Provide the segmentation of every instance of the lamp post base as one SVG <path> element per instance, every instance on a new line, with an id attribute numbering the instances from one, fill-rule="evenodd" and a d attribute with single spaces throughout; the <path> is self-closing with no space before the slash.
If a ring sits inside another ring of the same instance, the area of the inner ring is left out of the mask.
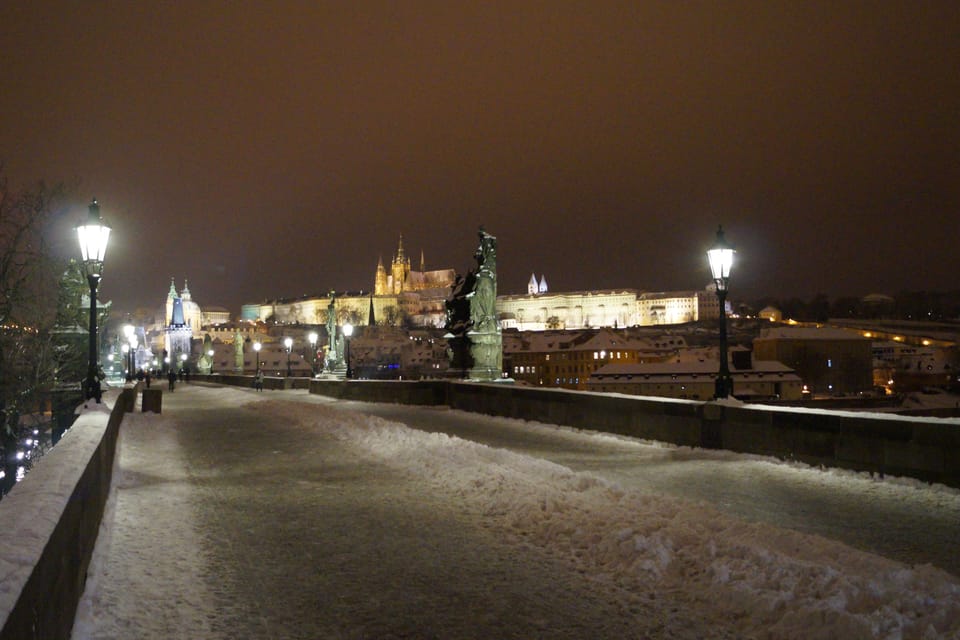
<path id="1" fill-rule="evenodd" d="M 715 399 L 727 398 L 733 393 L 733 382 L 731 377 L 720 375 L 715 382 Z"/>
<path id="2" fill-rule="evenodd" d="M 102 395 L 102 390 L 100 381 L 95 378 L 91 378 L 85 381 L 85 398 L 88 399 L 94 398 L 97 404 L 101 403 Z"/>

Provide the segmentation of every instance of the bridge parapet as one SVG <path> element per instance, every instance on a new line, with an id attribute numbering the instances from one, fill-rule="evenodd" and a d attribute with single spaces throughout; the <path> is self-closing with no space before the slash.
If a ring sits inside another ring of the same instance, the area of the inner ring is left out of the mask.
<path id="1" fill-rule="evenodd" d="M 0 619 L 2 623 L 0 639 L 70 639 L 76 607 L 83 592 L 87 571 L 109 493 L 119 427 L 126 407 L 135 402 L 136 389 L 128 388 L 115 395 L 104 394 L 105 403 L 97 406 L 91 399 L 68 433 L 44 456 L 43 460 L 0 504 L 0 586 Z M 106 404 L 113 399 L 112 411 Z"/>
<path id="2" fill-rule="evenodd" d="M 309 392 L 346 400 L 424 405 L 447 405 L 454 409 L 619 434 L 680 445 L 713 448 L 770 456 L 817 465 L 908 477 L 960 487 L 960 420 L 767 406 L 756 404 L 721 403 L 540 388 L 516 385 L 439 380 L 403 381 L 348 380 L 310 380 Z M 251 376 L 237 376 L 235 384 L 252 385 Z"/>

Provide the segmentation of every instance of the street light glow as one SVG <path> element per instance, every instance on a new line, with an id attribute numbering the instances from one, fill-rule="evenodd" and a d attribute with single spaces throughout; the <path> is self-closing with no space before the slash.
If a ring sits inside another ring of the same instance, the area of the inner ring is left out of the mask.
<path id="1" fill-rule="evenodd" d="M 726 241 L 723 233 L 722 226 L 718 226 L 714 247 L 707 251 L 707 255 L 715 285 L 719 308 L 719 354 L 720 358 L 718 375 L 715 386 L 715 398 L 727 398 L 733 391 L 733 382 L 729 369 L 728 358 L 726 305 L 727 289 L 735 252 Z"/>
<path id="2" fill-rule="evenodd" d="M 81 256 L 85 266 L 94 267 L 98 275 L 102 268 L 111 228 L 103 223 L 99 214 L 99 206 L 97 200 L 94 198 L 88 208 L 88 218 L 87 223 L 76 228 L 81 251 Z M 88 267 L 88 274 L 92 272 Z"/>
<path id="3" fill-rule="evenodd" d="M 708 259 L 713 278 L 715 283 L 719 289 L 726 289 L 728 280 L 733 266 L 735 250 L 726 242 L 722 228 L 720 225 L 717 232 L 716 241 L 713 247 L 707 251 Z"/>
<path id="4" fill-rule="evenodd" d="M 88 208 L 88 218 L 86 224 L 77 227 L 82 260 L 90 291 L 88 371 L 84 386 L 84 395 L 86 399 L 93 398 L 100 404 L 102 392 L 98 375 L 97 328 L 97 287 L 102 276 L 103 264 L 111 228 L 104 224 L 100 216 L 98 201 L 94 198 Z"/>

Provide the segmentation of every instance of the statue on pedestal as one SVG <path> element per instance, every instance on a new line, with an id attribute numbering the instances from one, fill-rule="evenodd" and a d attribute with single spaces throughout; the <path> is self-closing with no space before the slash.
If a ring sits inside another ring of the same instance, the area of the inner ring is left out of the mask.
<path id="1" fill-rule="evenodd" d="M 327 317 L 326 326 L 328 341 L 328 348 L 325 359 L 325 368 L 328 372 L 332 372 L 336 369 L 338 364 L 342 359 L 340 352 L 338 341 L 336 326 L 335 292 L 331 292 L 329 304 L 327 308 Z"/>
<path id="2" fill-rule="evenodd" d="M 496 317 L 496 238 L 480 227 L 479 234 L 480 243 L 474 257 L 478 262 L 473 291 L 468 296 L 470 307 L 470 328 L 467 334 L 471 345 L 470 350 L 473 362 L 469 376 L 471 380 L 486 381 L 502 380 L 502 334 L 500 325 Z"/>
<path id="3" fill-rule="evenodd" d="M 212 339 L 209 334 L 205 334 L 203 343 L 202 352 L 197 361 L 197 368 L 200 373 L 208 374 L 212 372 L 213 360 L 213 356 L 209 355 L 213 349 L 212 344 Z"/>
<path id="4" fill-rule="evenodd" d="M 233 336 L 233 370 L 239 373 L 243 373 L 243 334 L 238 331 Z M 203 352 L 205 353 L 210 350 L 207 347 L 206 341 L 204 341 L 203 348 Z M 208 339 L 211 336 L 207 335 Z"/>

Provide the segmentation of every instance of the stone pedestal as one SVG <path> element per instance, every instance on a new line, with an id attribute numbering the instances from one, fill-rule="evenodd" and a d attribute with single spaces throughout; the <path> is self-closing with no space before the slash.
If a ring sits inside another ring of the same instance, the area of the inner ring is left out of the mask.
<path id="1" fill-rule="evenodd" d="M 471 344 L 470 349 L 474 364 L 470 370 L 469 379 L 475 381 L 499 381 L 502 377 L 502 337 L 499 331 L 482 333 L 472 331 L 467 334 Z"/>

